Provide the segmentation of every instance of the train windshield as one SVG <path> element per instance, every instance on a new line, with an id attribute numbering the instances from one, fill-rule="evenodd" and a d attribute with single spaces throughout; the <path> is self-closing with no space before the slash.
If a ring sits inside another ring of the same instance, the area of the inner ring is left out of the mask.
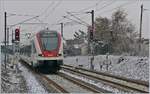
<path id="1" fill-rule="evenodd" d="M 44 50 L 50 51 L 56 49 L 58 45 L 58 40 L 57 33 L 53 33 L 47 32 L 45 33 L 41 33 L 41 36 L 42 48 Z"/>

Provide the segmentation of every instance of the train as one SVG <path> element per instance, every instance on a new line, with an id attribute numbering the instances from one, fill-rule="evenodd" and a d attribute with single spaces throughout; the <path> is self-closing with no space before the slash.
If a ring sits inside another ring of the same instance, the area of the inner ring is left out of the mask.
<path id="1" fill-rule="evenodd" d="M 24 44 L 20 46 L 20 60 L 22 60 L 24 61 L 34 68 L 39 69 L 50 72 L 56 72 L 60 70 L 62 68 L 59 66 L 63 65 L 63 45 L 62 38 L 61 34 L 56 31 L 52 30 L 44 29 L 46 30 L 42 30 L 33 35 L 27 42 L 24 42 Z"/>

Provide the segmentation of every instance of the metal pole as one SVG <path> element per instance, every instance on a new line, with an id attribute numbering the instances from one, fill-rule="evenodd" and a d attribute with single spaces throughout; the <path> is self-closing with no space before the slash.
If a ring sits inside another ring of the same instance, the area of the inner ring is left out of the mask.
<path id="1" fill-rule="evenodd" d="M 59 23 L 61 24 L 61 35 L 63 39 L 63 23 Z"/>
<path id="2" fill-rule="evenodd" d="M 12 45 L 13 43 L 13 29 L 12 31 Z"/>
<path id="3" fill-rule="evenodd" d="M 8 53 L 9 54 L 8 50 L 9 52 L 8 48 L 9 50 L 8 46 L 9 48 L 9 28 L 7 26 L 7 54 L 6 59 L 7 57 L 6 62 L 8 62 L 9 57 Z"/>
<path id="4" fill-rule="evenodd" d="M 7 28 L 7 45 L 9 45 L 9 28 Z"/>
<path id="5" fill-rule="evenodd" d="M 89 36 L 91 36 L 90 43 L 91 41 L 91 52 L 92 56 L 91 61 L 91 68 L 93 71 L 94 67 L 93 63 L 94 59 L 94 43 L 93 45 L 94 33 L 93 35 L 94 31 L 94 10 L 91 11 L 92 23 L 92 32 L 89 34 L 93 34 Z"/>
<path id="6" fill-rule="evenodd" d="M 141 6 L 141 10 L 140 23 L 140 32 L 139 37 L 141 43 L 141 39 L 142 35 L 141 37 L 142 31 L 142 24 L 143 12 L 143 3 Z"/>
<path id="7" fill-rule="evenodd" d="M 14 42 L 13 35 L 14 37 L 13 29 L 12 30 L 12 55 L 14 55 Z"/>
<path id="8" fill-rule="evenodd" d="M 5 45 L 5 49 L 4 51 L 5 57 L 4 58 L 5 68 L 6 70 L 6 41 L 7 37 L 6 39 L 7 35 L 6 37 L 7 29 L 7 13 L 5 11 L 4 16 L 4 23 L 5 21 L 4 26 L 4 30 L 5 34 L 4 32 L 5 42 L 4 41 Z"/>
<path id="9" fill-rule="evenodd" d="M 141 5 L 141 9 L 140 22 L 140 27 L 139 40 L 139 51 L 141 51 L 141 43 L 142 31 L 142 24 L 143 12 L 143 4 Z"/>
<path id="10" fill-rule="evenodd" d="M 92 32 L 94 33 L 94 11 L 93 9 L 91 13 L 92 15 Z M 93 35 L 94 35 L 95 34 L 93 34 Z M 93 36 L 93 38 L 94 38 L 94 37 Z"/>
<path id="11" fill-rule="evenodd" d="M 92 37 L 91 41 L 92 47 L 92 53 L 94 59 L 94 51 L 93 46 L 94 46 L 93 42 L 94 36 L 94 10 L 91 11 L 92 17 Z"/>

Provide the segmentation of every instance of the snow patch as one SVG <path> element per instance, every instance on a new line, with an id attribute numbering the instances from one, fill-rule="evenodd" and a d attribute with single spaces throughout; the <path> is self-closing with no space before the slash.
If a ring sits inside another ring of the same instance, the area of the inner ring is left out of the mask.
<path id="1" fill-rule="evenodd" d="M 99 55 L 94 57 L 94 63 L 93 61 L 94 66 L 94 70 L 105 72 L 106 72 L 116 75 L 123 76 L 128 78 L 140 80 L 149 81 L 149 61 L 148 57 L 144 57 L 130 56 L 118 56 L 110 55 L 108 56 L 108 60 L 106 60 L 107 55 Z M 82 66 L 83 68 L 90 69 L 90 58 L 92 57 L 88 56 L 76 56 L 72 57 L 66 57 L 64 60 L 64 64 L 66 64 L 76 66 Z M 108 70 L 107 68 L 108 65 Z"/>
<path id="2" fill-rule="evenodd" d="M 47 93 L 47 92 L 44 88 L 37 80 L 34 76 L 28 69 L 24 68 L 24 66 L 21 66 L 20 70 L 21 69 L 22 70 L 22 74 L 24 77 L 27 83 L 28 89 L 29 91 L 27 92 L 32 93 Z"/>

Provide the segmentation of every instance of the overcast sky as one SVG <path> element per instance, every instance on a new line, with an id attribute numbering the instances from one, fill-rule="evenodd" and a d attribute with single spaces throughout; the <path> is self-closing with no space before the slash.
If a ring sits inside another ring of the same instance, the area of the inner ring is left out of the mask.
<path id="1" fill-rule="evenodd" d="M 48 26 L 50 29 L 57 30 L 60 32 L 60 25 L 55 25 L 61 22 L 69 22 L 72 20 L 64 19 L 61 17 L 67 15 L 66 11 L 71 12 L 80 12 L 76 16 L 81 18 L 84 21 L 89 24 L 91 24 L 91 16 L 90 14 L 86 14 L 83 12 L 91 11 L 92 9 L 95 10 L 95 17 L 101 16 L 111 18 L 112 13 L 118 9 L 119 8 L 123 8 L 128 15 L 128 19 L 136 26 L 136 31 L 140 30 L 139 29 L 140 13 L 140 8 L 141 4 L 143 4 L 145 9 L 143 13 L 143 22 L 142 37 L 148 38 L 149 36 L 149 31 L 150 11 L 150 1 L 148 0 L 0 0 L 0 29 L 1 35 L 0 40 L 3 41 L 4 39 L 3 34 L 4 36 L 4 12 L 6 11 L 8 14 L 7 24 L 10 25 L 15 24 L 17 23 L 33 17 L 33 16 L 40 15 L 38 18 L 40 20 L 34 19 L 27 22 L 37 23 L 40 21 L 39 20 L 49 24 Z M 73 37 L 74 32 L 79 30 L 79 29 L 83 30 L 87 33 L 87 27 L 83 25 L 77 24 L 69 24 L 64 26 L 64 37 L 68 39 Z M 19 27 L 20 27 L 22 31 L 21 33 L 23 34 L 27 32 L 37 32 L 41 29 L 44 28 L 43 25 L 16 25 L 18 26 L 11 28 L 13 29 Z M 73 17 L 69 16 L 69 18 L 77 20 Z M 10 15 L 12 14 L 17 14 L 15 15 Z"/>

